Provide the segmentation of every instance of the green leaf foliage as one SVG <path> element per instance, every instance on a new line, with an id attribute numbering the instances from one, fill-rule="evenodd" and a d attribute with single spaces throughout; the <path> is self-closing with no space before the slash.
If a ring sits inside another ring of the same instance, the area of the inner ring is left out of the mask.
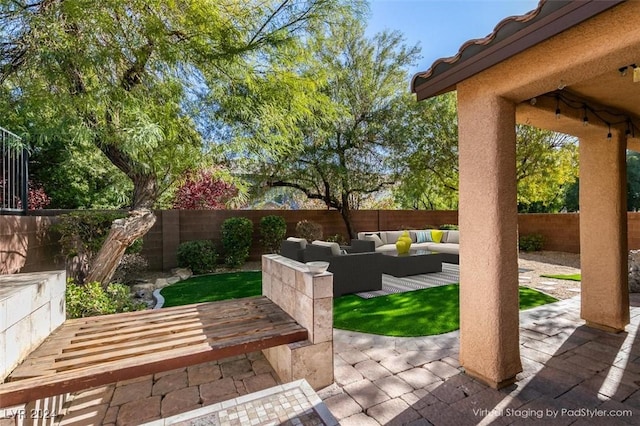
<path id="1" fill-rule="evenodd" d="M 286 221 L 282 216 L 272 215 L 261 217 L 260 224 L 261 241 L 263 246 L 264 253 L 277 253 L 279 250 L 280 244 L 286 235 Z"/>
<path id="2" fill-rule="evenodd" d="M 179 267 L 183 267 L 191 269 L 192 273 L 198 275 L 214 271 L 217 264 L 217 254 L 214 243 L 209 240 L 195 240 L 181 243 L 178 247 L 177 252 L 177 262 Z"/>
<path id="3" fill-rule="evenodd" d="M 393 153 L 394 164 L 403 178 L 394 189 L 395 199 L 402 208 L 437 210 L 454 210 L 458 208 L 458 150 L 457 107 L 455 93 L 449 93 L 419 102 L 411 125 L 417 127 L 413 134 L 422 136 L 409 139 Z M 569 136 L 522 125 L 516 125 L 516 175 L 518 184 L 518 206 L 520 212 L 557 212 L 564 207 L 564 193 L 576 181 L 578 173 L 577 142 Z"/>
<path id="4" fill-rule="evenodd" d="M 243 265 L 248 257 L 252 242 L 253 224 L 251 220 L 245 217 L 233 217 L 225 220 L 222 225 L 222 240 L 225 262 L 230 268 L 235 268 Z"/>
<path id="5" fill-rule="evenodd" d="M 327 28 L 326 32 L 307 42 L 310 58 L 308 69 L 301 70 L 302 75 L 313 75 L 318 88 L 316 97 L 322 108 L 317 109 L 311 117 L 301 117 L 297 124 L 299 135 L 295 135 L 297 144 L 290 152 L 261 165 L 263 180 L 270 187 L 283 187 L 294 188 L 313 200 L 320 200 L 326 207 L 340 211 L 349 235 L 354 234 L 349 212 L 368 198 L 393 184 L 395 179 L 386 161 L 391 146 L 404 142 L 408 110 L 413 103 L 406 89 L 408 77 L 407 69 L 417 61 L 419 48 L 405 45 L 400 33 L 382 32 L 368 39 L 361 21 L 346 18 Z"/>
<path id="6" fill-rule="evenodd" d="M 519 249 L 526 252 L 537 251 L 542 250 L 544 242 L 544 237 L 540 234 L 535 233 L 533 234 L 523 235 L 519 237 Z"/>
<path id="7" fill-rule="evenodd" d="M 68 279 L 65 296 L 66 302 L 66 314 L 68 319 L 77 318 L 142 310 L 146 308 L 145 304 L 134 300 L 131 296 L 128 285 L 111 283 L 105 288 L 98 282 L 87 283 L 83 285 L 76 284 L 72 279 Z"/>
<path id="8" fill-rule="evenodd" d="M 98 252 L 107 236 L 114 220 L 126 217 L 128 215 L 124 212 L 86 211 L 80 211 L 57 216 L 57 222 L 52 226 L 52 230 L 60 235 L 59 243 L 60 243 L 63 256 L 68 259 L 81 254 L 85 255 L 91 258 Z M 142 239 L 135 240 L 127 249 L 125 253 L 132 254 L 139 253 L 142 249 L 143 243 Z"/>
<path id="9" fill-rule="evenodd" d="M 58 193 L 55 206 L 121 205 L 125 200 L 133 207 L 151 207 L 161 194 L 171 186 L 184 170 L 196 167 L 208 146 L 203 143 L 203 135 L 213 136 L 207 129 L 223 129 L 214 114 L 237 116 L 241 120 L 247 118 L 241 109 L 240 96 L 224 96 L 234 91 L 242 91 L 249 109 L 256 108 L 267 117 L 270 109 L 282 111 L 275 117 L 286 117 L 277 102 L 287 98 L 296 99 L 297 88 L 293 84 L 291 94 L 281 90 L 282 96 L 253 96 L 262 81 L 273 75 L 270 63 L 278 63 L 283 71 L 289 66 L 300 67 L 296 53 L 301 39 L 320 28 L 336 14 L 350 13 L 359 6 L 357 0 L 249 1 L 222 0 L 214 1 L 107 0 L 96 2 L 77 0 L 55 0 L 43 2 L 0 1 L 0 29 L 3 39 L 0 49 L 0 109 L 6 126 L 17 132 L 35 149 L 49 150 L 50 141 L 62 144 L 75 159 L 61 158 L 65 172 L 56 177 L 59 182 L 80 179 L 93 167 L 106 169 L 84 185 L 72 186 L 71 194 Z M 120 171 L 115 182 L 120 185 L 124 175 L 132 184 L 110 194 L 105 188 L 113 166 Z M 97 196 L 80 196 L 81 191 L 93 191 L 91 184 L 98 184 Z M 72 170 L 74 160 L 82 165 L 78 170 Z M 43 167 L 39 174 L 46 175 L 46 166 L 40 163 Z M 126 190 L 132 191 L 126 198 L 122 196 Z"/>

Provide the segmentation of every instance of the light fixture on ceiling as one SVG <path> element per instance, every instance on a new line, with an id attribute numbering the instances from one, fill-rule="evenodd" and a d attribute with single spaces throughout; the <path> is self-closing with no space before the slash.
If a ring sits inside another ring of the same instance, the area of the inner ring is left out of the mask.
<path id="1" fill-rule="evenodd" d="M 536 97 L 534 97 L 530 99 L 530 104 L 533 106 L 535 106 L 537 102 L 537 101 Z"/>
<path id="2" fill-rule="evenodd" d="M 618 111 L 612 111 L 598 107 L 592 106 L 584 100 L 569 92 L 555 91 L 537 96 L 548 97 L 554 97 L 556 101 L 555 115 L 558 120 L 561 115 L 561 103 L 564 112 L 569 111 L 568 117 L 576 116 L 570 112 L 579 113 L 582 109 L 582 122 L 584 127 L 594 124 L 597 126 L 603 124 L 607 127 L 606 140 L 612 140 L 613 136 L 612 128 L 617 128 L 620 132 L 624 131 L 626 138 L 635 138 L 636 134 L 640 134 L 640 126 L 635 123 L 632 117 Z M 525 102 L 530 103 L 531 99 Z M 627 68 L 632 69 L 631 65 Z M 640 70 L 640 66 L 636 68 Z"/>
<path id="3" fill-rule="evenodd" d="M 619 72 L 621 77 L 623 77 L 627 75 L 627 72 L 628 68 L 629 67 L 625 66 L 618 69 Z"/>
<path id="4" fill-rule="evenodd" d="M 636 83 L 640 82 L 640 68 L 635 65 L 637 64 L 633 64 L 631 65 L 630 65 L 633 70 L 633 82 Z"/>
<path id="5" fill-rule="evenodd" d="M 565 84 L 564 80 L 560 80 L 558 87 L 558 90 L 563 90 L 566 86 L 566 82 Z"/>

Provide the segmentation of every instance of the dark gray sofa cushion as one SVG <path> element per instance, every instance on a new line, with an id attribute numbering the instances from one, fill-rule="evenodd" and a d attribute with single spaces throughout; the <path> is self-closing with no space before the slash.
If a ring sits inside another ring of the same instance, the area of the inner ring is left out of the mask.
<path id="1" fill-rule="evenodd" d="M 382 290 L 382 270 L 381 253 L 372 252 L 347 254 L 335 256 L 331 254 L 331 248 L 312 244 L 308 244 L 304 251 L 304 262 L 315 261 L 329 261 L 328 271 L 333 273 L 333 280 L 334 298 L 347 294 L 368 291 Z"/>

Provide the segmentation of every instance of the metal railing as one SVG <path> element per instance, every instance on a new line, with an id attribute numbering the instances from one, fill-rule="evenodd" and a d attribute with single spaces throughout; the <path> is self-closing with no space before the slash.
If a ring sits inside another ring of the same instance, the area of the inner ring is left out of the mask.
<path id="1" fill-rule="evenodd" d="M 0 170 L 0 214 L 26 214 L 28 206 L 28 152 L 20 137 L 5 129 L 0 126 L 0 155 L 1 159 Z"/>

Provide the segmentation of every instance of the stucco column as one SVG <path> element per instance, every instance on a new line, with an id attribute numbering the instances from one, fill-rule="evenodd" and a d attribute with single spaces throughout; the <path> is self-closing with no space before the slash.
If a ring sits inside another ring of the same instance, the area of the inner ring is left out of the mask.
<path id="1" fill-rule="evenodd" d="M 519 350 L 519 331 L 516 175 L 515 156 L 515 104 L 500 97 L 477 92 L 470 83 L 458 84 L 459 170 L 460 278 L 460 362 L 467 374 L 497 388 L 513 384 L 517 373 L 522 371 Z"/>
<path id="2" fill-rule="evenodd" d="M 610 142 L 600 130 L 592 136 L 581 138 L 579 146 L 580 174 L 580 240 L 582 281 L 581 286 L 581 317 L 591 326 L 609 331 L 622 331 L 629 322 L 630 316 L 629 310 L 626 193 L 626 139 L 618 131 Z"/>

